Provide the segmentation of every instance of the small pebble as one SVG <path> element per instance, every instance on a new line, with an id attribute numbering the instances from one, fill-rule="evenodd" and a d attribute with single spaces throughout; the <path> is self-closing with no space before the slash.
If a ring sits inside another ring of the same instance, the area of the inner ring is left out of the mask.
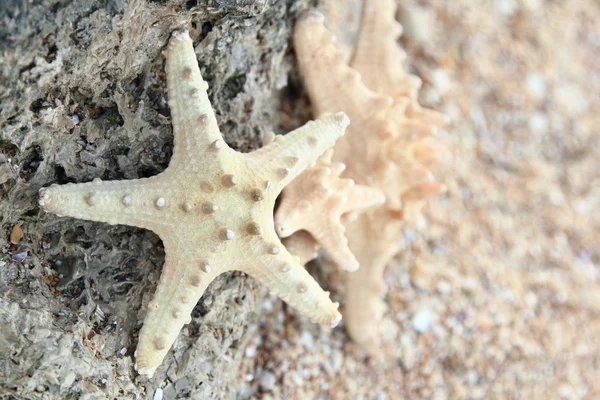
<path id="1" fill-rule="evenodd" d="M 537 73 L 532 73 L 527 76 L 525 80 L 525 84 L 527 89 L 530 94 L 538 98 L 543 98 L 546 94 L 546 84 L 543 76 Z"/>
<path id="2" fill-rule="evenodd" d="M 451 88 L 452 83 L 446 71 L 441 69 L 436 69 L 432 74 L 431 79 L 432 77 L 432 82 L 437 91 L 442 95 L 448 92 Z"/>
<path id="3" fill-rule="evenodd" d="M 250 358 L 255 356 L 256 354 L 256 350 L 257 350 L 255 346 L 251 345 L 246 348 L 245 353 L 246 357 L 248 357 Z"/>
<path id="4" fill-rule="evenodd" d="M 17 224 L 15 224 L 12 229 L 10 236 L 10 242 L 13 244 L 18 244 L 23 236 L 23 232 L 21 226 Z"/>
<path id="5" fill-rule="evenodd" d="M 438 292 L 442 294 L 447 295 L 451 294 L 452 290 L 452 286 L 447 281 L 443 281 L 443 280 L 439 282 L 438 281 L 437 288 Z"/>
<path id="6" fill-rule="evenodd" d="M 274 374 L 272 372 L 268 371 L 264 371 L 261 376 L 260 379 L 260 386 L 263 391 L 268 392 L 272 391 L 275 387 L 276 382 L 276 378 Z"/>
<path id="7" fill-rule="evenodd" d="M 25 251 L 20 253 L 14 254 L 11 255 L 11 259 L 16 262 L 22 262 L 26 259 L 27 255 L 27 251 Z"/>
<path id="8" fill-rule="evenodd" d="M 424 309 L 417 312 L 414 316 L 412 322 L 412 327 L 416 332 L 423 333 L 427 332 L 431 327 L 434 322 L 438 316 L 428 309 Z"/>
<path id="9" fill-rule="evenodd" d="M 301 334 L 301 342 L 304 347 L 308 350 L 312 350 L 314 347 L 314 340 L 312 335 L 307 331 L 303 331 Z"/>
<path id="10" fill-rule="evenodd" d="M 529 119 L 528 124 L 529 128 L 533 133 L 540 134 L 546 133 L 548 129 L 549 123 L 548 118 L 542 113 L 533 113 Z"/>
<path id="11" fill-rule="evenodd" d="M 304 381 L 302 377 L 299 372 L 298 372 L 294 370 L 290 372 L 290 376 L 291 376 L 293 382 L 298 386 L 302 386 L 304 385 Z"/>

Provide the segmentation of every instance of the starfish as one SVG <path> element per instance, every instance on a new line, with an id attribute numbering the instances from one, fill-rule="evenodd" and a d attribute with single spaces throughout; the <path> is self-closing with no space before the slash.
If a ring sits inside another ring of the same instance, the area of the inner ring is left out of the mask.
<path id="1" fill-rule="evenodd" d="M 390 260 L 402 247 L 401 230 L 409 220 L 419 213 L 425 201 L 443 191 L 443 185 L 435 181 L 428 167 L 436 162 L 435 149 L 427 142 L 437 127 L 446 124 L 446 117 L 436 112 L 421 108 L 415 99 L 421 83 L 419 78 L 405 73 L 399 68 L 406 55 L 395 42 L 401 28 L 394 18 L 395 5 L 393 0 L 371 0 L 363 2 L 363 13 L 360 31 L 351 57 L 345 56 L 335 42 L 335 37 L 324 25 L 324 15 L 310 9 L 298 19 L 294 34 L 294 42 L 300 68 L 316 115 L 323 112 L 344 111 L 352 121 L 346 136 L 335 144 L 334 161 L 344 162 L 347 167 L 343 175 L 352 178 L 359 184 L 381 189 L 385 193 L 386 201 L 382 207 L 372 208 L 361 214 L 354 221 L 345 221 L 350 249 L 362 266 L 358 271 L 347 274 L 344 316 L 349 335 L 371 353 L 379 351 L 379 328 L 385 307 L 380 297 L 386 292 L 382 274 Z M 344 62 L 350 58 L 350 66 Z"/>
<path id="2" fill-rule="evenodd" d="M 226 271 L 240 270 L 257 279 L 276 295 L 314 322 L 335 326 L 341 319 L 338 307 L 280 242 L 274 229 L 273 210 L 276 197 L 298 174 L 310 165 L 343 134 L 349 120 L 343 113 L 325 115 L 284 136 L 278 135 L 273 142 L 252 153 L 244 154 L 234 151 L 223 140 L 207 95 L 208 84 L 202 79 L 190 35 L 185 31 L 175 31 L 165 51 L 167 84 L 174 136 L 174 153 L 167 169 L 158 175 L 145 179 L 103 182 L 99 180 L 80 184 L 54 185 L 40 190 L 40 204 L 45 211 L 59 215 L 108 223 L 130 225 L 152 230 L 161 238 L 165 249 L 165 262 L 158 286 L 148 308 L 135 355 L 137 372 L 151 377 L 174 342 L 184 324 L 189 323 L 192 310 L 212 280 Z"/>
<path id="3" fill-rule="evenodd" d="M 282 239 L 282 242 L 288 251 L 294 256 L 298 257 L 298 262 L 303 265 L 314 259 L 318 256 L 319 244 L 307 231 L 302 230 Z"/>
<path id="4" fill-rule="evenodd" d="M 285 237 L 303 229 L 310 233 L 336 263 L 343 269 L 349 271 L 355 271 L 359 266 L 358 262 L 348 247 L 348 241 L 345 235 L 345 228 L 341 220 L 342 216 L 348 213 L 366 209 L 371 206 L 384 204 L 385 198 L 381 190 L 361 185 L 356 185 L 352 179 L 340 178 L 340 174 L 345 170 L 345 163 L 332 163 L 333 149 L 329 149 L 320 158 L 315 166 L 307 169 L 283 190 L 281 202 L 275 216 L 275 226 L 278 233 L 281 237 Z"/>

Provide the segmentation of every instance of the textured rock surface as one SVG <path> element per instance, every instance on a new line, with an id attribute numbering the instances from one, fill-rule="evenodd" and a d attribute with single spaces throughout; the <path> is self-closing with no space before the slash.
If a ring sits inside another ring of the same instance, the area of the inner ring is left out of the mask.
<path id="1" fill-rule="evenodd" d="M 249 1 L 72 1 L 3 2 L 0 6 L 0 108 L 0 224 L 4 233 L 0 239 L 0 396 L 18 393 L 19 398 L 78 398 L 82 394 L 132 398 L 152 396 L 160 384 L 166 398 L 234 398 L 243 337 L 257 310 L 256 282 L 235 272 L 219 277 L 195 309 L 192 323 L 183 331 L 166 361 L 168 372 L 149 381 L 138 378 L 132 367 L 132 354 L 143 312 L 140 307 L 143 293 L 154 289 L 165 257 L 159 238 L 149 231 L 59 218 L 39 213 L 36 191 L 49 183 L 85 182 L 97 177 L 107 180 L 148 177 L 165 169 L 171 156 L 173 139 L 165 93 L 164 59 L 160 54 L 172 30 L 184 26 L 203 39 L 196 49 L 202 72 L 211 87 L 209 94 L 224 138 L 231 146 L 245 152 L 258 147 L 265 131 L 284 132 L 278 127 L 279 91 L 285 86 L 290 64 L 285 57 L 292 18 L 303 2 Z M 8 243 L 9 233 L 17 222 L 23 227 L 24 236 L 17 245 Z M 27 257 L 21 262 L 15 262 L 24 251 Z"/>

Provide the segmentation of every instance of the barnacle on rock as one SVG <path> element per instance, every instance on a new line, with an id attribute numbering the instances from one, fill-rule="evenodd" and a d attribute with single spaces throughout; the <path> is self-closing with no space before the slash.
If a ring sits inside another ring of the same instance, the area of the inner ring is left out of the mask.
<path id="1" fill-rule="evenodd" d="M 359 184 L 381 189 L 385 194 L 386 200 L 383 206 L 370 209 L 353 220 L 345 222 L 350 249 L 361 265 L 359 271 L 347 274 L 345 301 L 345 317 L 347 329 L 353 338 L 367 349 L 376 351 L 379 341 L 379 325 L 385 308 L 380 296 L 385 292 L 382 276 L 385 267 L 401 247 L 401 230 L 408 220 L 419 212 L 425 201 L 441 192 L 444 186 L 435 180 L 429 168 L 436 160 L 436 152 L 428 140 L 437 128 L 447 122 L 444 115 L 419 107 L 415 97 L 421 84 L 420 78 L 405 73 L 401 68 L 405 55 L 395 42 L 402 29 L 394 19 L 395 3 L 391 0 L 364 1 L 361 28 L 349 66 L 343 62 L 345 58 L 336 45 L 334 36 L 324 25 L 324 16 L 313 10 L 309 10 L 299 17 L 295 28 L 294 41 L 300 67 L 316 116 L 324 112 L 345 111 L 352 121 L 347 134 L 335 144 L 333 160 L 345 163 L 347 167 L 343 175 L 353 179 Z"/>

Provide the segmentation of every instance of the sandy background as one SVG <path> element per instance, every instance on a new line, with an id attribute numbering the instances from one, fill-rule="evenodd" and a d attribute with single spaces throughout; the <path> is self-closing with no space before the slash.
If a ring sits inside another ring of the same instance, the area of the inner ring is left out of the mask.
<path id="1" fill-rule="evenodd" d="M 282 134 L 309 119 L 310 109 L 296 67 L 289 34 L 296 14 L 308 5 L 306 1 L 107 1 L 9 0 L 0 4 L 0 366 L 0 399 L 185 399 L 399 399 L 403 398 L 470 399 L 592 399 L 600 397 L 600 218 L 596 211 L 600 204 L 600 4 L 594 0 L 404 1 L 399 17 L 407 30 L 401 42 L 409 54 L 406 68 L 423 78 L 422 104 L 448 114 L 452 122 L 437 138 L 445 156 L 435 175 L 448 187 L 447 193 L 431 203 L 418 223 L 403 231 L 404 250 L 389 267 L 385 279 L 388 285 L 385 345 L 379 357 L 368 357 L 349 341 L 343 326 L 332 330 L 308 323 L 251 279 L 238 273 L 223 275 L 208 290 L 155 377 L 149 381 L 135 375 L 131 358 L 144 314 L 139 305 L 155 288 L 164 257 L 160 240 L 150 232 L 123 226 L 113 227 L 43 214 L 37 205 L 37 189 L 51 183 L 82 182 L 94 179 L 129 179 L 153 175 L 165 169 L 171 155 L 172 139 L 161 50 L 173 28 L 190 27 L 203 75 L 210 85 L 210 97 L 226 142 L 244 152 L 258 147 L 270 130 Z M 343 303 L 343 281 L 324 257 L 307 268 Z"/>

